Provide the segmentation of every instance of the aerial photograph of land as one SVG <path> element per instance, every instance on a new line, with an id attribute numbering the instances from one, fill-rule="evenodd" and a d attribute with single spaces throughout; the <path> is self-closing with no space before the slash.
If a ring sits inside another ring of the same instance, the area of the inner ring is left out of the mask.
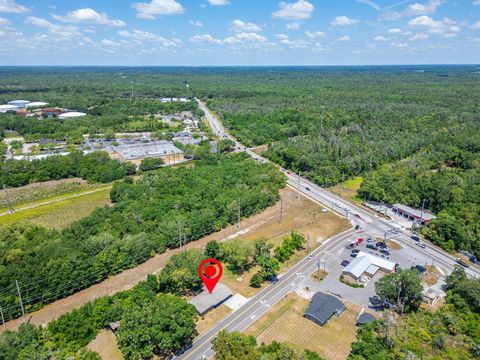
<path id="1" fill-rule="evenodd" d="M 114 1 L 0 0 L 0 360 L 480 360 L 480 0 L 122 0 Z"/>

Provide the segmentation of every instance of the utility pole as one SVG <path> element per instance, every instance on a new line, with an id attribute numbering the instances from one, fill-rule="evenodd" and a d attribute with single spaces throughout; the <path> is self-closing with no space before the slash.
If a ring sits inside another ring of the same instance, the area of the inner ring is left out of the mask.
<path id="1" fill-rule="evenodd" d="M 7 329 L 6 326 L 6 325 L 5 321 L 2 307 L 0 305 L 0 314 L 2 321 L 2 323 L 5 331 Z"/>
<path id="2" fill-rule="evenodd" d="M 22 315 L 24 319 L 24 323 L 26 323 L 27 322 L 26 317 L 25 311 L 21 294 L 19 286 L 18 280 L 16 280 L 16 285 L 20 302 L 21 307 Z"/>
<path id="3" fill-rule="evenodd" d="M 241 211 L 240 198 L 238 198 L 237 201 L 237 210 L 238 208 L 237 217 L 237 227 L 239 230 L 241 223 Z"/>
<path id="4" fill-rule="evenodd" d="M 311 252 L 310 251 L 310 234 L 307 234 L 307 253 Z"/>
<path id="5" fill-rule="evenodd" d="M 317 262 L 317 278 L 319 282 L 320 280 L 320 259 L 318 259 Z"/>

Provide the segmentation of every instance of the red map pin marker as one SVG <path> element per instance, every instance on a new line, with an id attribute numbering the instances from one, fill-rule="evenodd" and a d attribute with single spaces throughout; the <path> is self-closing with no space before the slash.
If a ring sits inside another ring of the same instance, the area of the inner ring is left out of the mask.
<path id="1" fill-rule="evenodd" d="M 223 269 L 219 261 L 213 258 L 209 258 L 202 261 L 198 267 L 198 273 L 203 283 L 210 293 L 212 293 L 216 285 L 220 279 L 223 273 Z"/>

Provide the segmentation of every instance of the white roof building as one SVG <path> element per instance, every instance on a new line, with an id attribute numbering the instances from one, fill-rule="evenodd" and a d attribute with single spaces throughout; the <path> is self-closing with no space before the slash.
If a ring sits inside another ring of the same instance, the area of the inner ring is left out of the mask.
<path id="1" fill-rule="evenodd" d="M 78 117 L 82 117 L 87 115 L 86 113 L 78 112 L 65 112 L 67 113 L 60 114 L 59 117 L 60 119 L 73 118 Z"/>
<path id="2" fill-rule="evenodd" d="M 49 105 L 48 103 L 44 102 L 31 102 L 27 104 L 26 105 L 27 108 L 37 107 L 41 107 Z"/>
<path id="3" fill-rule="evenodd" d="M 15 111 L 19 109 L 19 107 L 14 105 L 0 105 L 0 113 L 5 113 L 9 111 Z"/>
<path id="4" fill-rule="evenodd" d="M 372 277 L 380 270 L 384 271 L 389 273 L 395 271 L 395 263 L 383 258 L 360 251 L 355 259 L 348 265 L 344 268 L 343 273 L 344 275 L 348 275 L 355 279 L 359 279 L 364 274 L 370 277 Z"/>
<path id="5" fill-rule="evenodd" d="M 21 106 L 25 106 L 26 104 L 30 103 L 30 101 L 24 100 L 13 100 L 8 102 L 9 105 Z"/>

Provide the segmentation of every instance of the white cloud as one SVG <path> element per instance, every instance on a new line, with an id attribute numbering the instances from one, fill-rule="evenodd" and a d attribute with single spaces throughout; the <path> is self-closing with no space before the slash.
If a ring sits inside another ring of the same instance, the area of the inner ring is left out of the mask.
<path id="1" fill-rule="evenodd" d="M 26 18 L 25 23 L 33 25 L 39 27 L 48 29 L 51 32 L 56 34 L 65 33 L 70 33 L 77 32 L 77 27 L 73 26 L 63 26 L 54 24 L 45 19 L 31 16 L 30 16 Z"/>
<path id="2" fill-rule="evenodd" d="M 202 27 L 204 26 L 202 22 L 201 21 L 197 21 L 189 20 L 189 24 L 196 27 Z"/>
<path id="3" fill-rule="evenodd" d="M 456 36 L 461 30 L 460 26 L 458 26 L 456 22 L 445 17 L 443 20 L 435 20 L 425 15 L 414 18 L 408 22 L 411 28 L 420 28 L 424 29 L 427 33 L 437 35 L 441 35 L 445 37 L 450 38 Z"/>
<path id="4" fill-rule="evenodd" d="M 25 6 L 18 4 L 13 0 L 0 0 L 0 13 L 26 13 L 30 12 L 30 9 L 29 9 Z"/>
<path id="5" fill-rule="evenodd" d="M 346 35 L 341 37 L 337 40 L 339 41 L 344 42 L 352 41 L 351 40 L 350 36 Z"/>
<path id="6" fill-rule="evenodd" d="M 324 32 L 318 31 L 313 32 L 307 31 L 304 33 L 311 39 L 316 39 L 325 37 L 327 35 Z"/>
<path id="7" fill-rule="evenodd" d="M 240 33 L 236 35 L 236 38 L 242 41 L 249 42 L 266 42 L 267 40 L 265 36 L 252 32 L 243 32 L 245 33 Z"/>
<path id="8" fill-rule="evenodd" d="M 381 10 L 380 6 L 374 2 L 370 0 L 355 0 L 359 3 L 367 5 L 378 11 Z"/>
<path id="9" fill-rule="evenodd" d="M 294 23 L 290 23 L 286 24 L 286 28 L 289 30 L 299 30 L 300 28 L 300 24 L 297 22 L 292 22 Z"/>
<path id="10" fill-rule="evenodd" d="M 289 36 L 285 34 L 276 34 L 275 36 L 280 40 L 284 40 L 289 39 Z"/>
<path id="11" fill-rule="evenodd" d="M 419 3 L 415 3 L 410 5 L 403 11 L 392 11 L 391 9 L 398 6 L 411 1 L 405 0 L 393 5 L 386 8 L 383 12 L 381 18 L 387 20 L 394 21 L 406 16 L 412 16 L 429 15 L 434 14 L 441 5 L 445 3 L 445 0 L 429 0 L 423 4 Z"/>
<path id="12" fill-rule="evenodd" d="M 103 39 L 101 42 L 102 45 L 109 47 L 117 47 L 121 45 L 120 43 L 113 41 L 109 39 Z"/>
<path id="13" fill-rule="evenodd" d="M 388 33 L 393 34 L 401 34 L 402 32 L 402 30 L 398 28 L 392 28 L 388 30 Z"/>
<path id="14" fill-rule="evenodd" d="M 245 22 L 237 19 L 232 22 L 232 25 L 231 30 L 235 32 L 257 32 L 262 31 L 262 29 L 259 25 L 252 23 Z"/>
<path id="15" fill-rule="evenodd" d="M 120 36 L 130 38 L 140 42 L 152 42 L 159 43 L 165 47 L 169 47 L 178 46 L 177 41 L 167 39 L 157 34 L 152 33 L 134 29 L 132 32 L 125 30 L 119 31 L 118 33 Z"/>
<path id="16" fill-rule="evenodd" d="M 169 15 L 180 14 L 184 12 L 183 6 L 175 0 L 151 0 L 151 3 L 141 3 L 139 2 L 131 4 L 131 7 L 137 10 L 137 17 L 144 19 L 156 19 L 156 16 L 163 15 Z"/>
<path id="17" fill-rule="evenodd" d="M 473 5 L 480 5 L 480 0 L 475 0 L 471 3 L 473 3 Z"/>
<path id="18" fill-rule="evenodd" d="M 0 18 L 0 26 L 5 26 L 10 25 L 10 21 L 9 20 L 4 18 Z"/>
<path id="19" fill-rule="evenodd" d="M 380 42 L 384 42 L 388 40 L 383 36 L 375 36 L 374 39 L 374 41 Z"/>
<path id="20" fill-rule="evenodd" d="M 431 37 L 427 34 L 423 33 L 418 33 L 420 34 L 416 34 L 409 38 L 409 40 L 413 41 L 424 40 L 428 39 Z"/>
<path id="21" fill-rule="evenodd" d="M 471 29 L 478 30 L 480 30 L 480 21 L 477 21 L 473 26 L 472 24 Z"/>
<path id="22" fill-rule="evenodd" d="M 190 42 L 197 43 L 208 43 L 220 45 L 223 44 L 223 41 L 215 38 L 209 34 L 198 34 L 196 35 L 195 35 L 190 38 Z"/>
<path id="23" fill-rule="evenodd" d="M 408 36 L 412 35 L 411 31 L 405 31 L 399 28 L 392 28 L 387 31 L 389 34 L 393 34 L 397 35 L 398 34 L 406 36 Z"/>
<path id="24" fill-rule="evenodd" d="M 230 4 L 228 0 L 208 0 L 209 4 L 215 6 L 222 6 Z"/>
<path id="25" fill-rule="evenodd" d="M 309 2 L 304 0 L 300 0 L 294 3 L 279 2 L 279 10 L 272 14 L 273 18 L 279 18 L 289 20 L 297 20 L 306 19 L 310 18 L 312 13 L 314 10 L 314 6 Z"/>
<path id="26" fill-rule="evenodd" d="M 422 4 L 418 3 L 413 4 L 408 7 L 406 13 L 409 16 L 415 16 L 432 14 L 436 13 L 438 7 L 442 5 L 444 2 L 444 0 L 429 0 L 426 4 Z"/>
<path id="27" fill-rule="evenodd" d="M 65 22 L 78 23 L 85 23 L 92 24 L 107 25 L 120 27 L 126 25 L 124 21 L 116 19 L 112 19 L 108 17 L 106 13 L 99 13 L 93 9 L 89 8 L 84 8 L 69 12 L 65 16 L 56 15 L 52 15 L 53 18 L 59 21 Z"/>
<path id="28" fill-rule="evenodd" d="M 335 27 L 338 26 L 346 26 L 355 25 L 359 23 L 360 22 L 356 19 L 352 19 L 346 16 L 337 16 L 331 23 L 331 25 Z"/>

